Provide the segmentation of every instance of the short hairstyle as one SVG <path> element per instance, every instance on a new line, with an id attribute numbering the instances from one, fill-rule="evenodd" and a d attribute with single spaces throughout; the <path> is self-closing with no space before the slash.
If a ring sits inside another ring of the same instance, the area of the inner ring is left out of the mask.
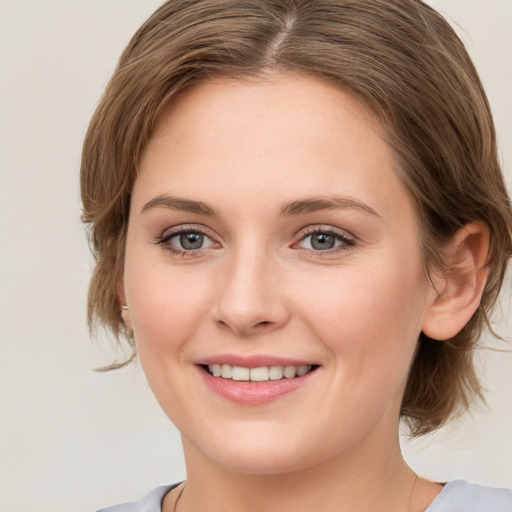
<path id="1" fill-rule="evenodd" d="M 473 365 L 473 350 L 496 302 L 512 252 L 512 210 L 498 159 L 494 125 L 487 98 L 470 57 L 452 28 L 438 13 L 420 0 L 171 0 L 163 4 L 138 30 L 125 50 L 90 123 L 84 144 L 81 169 L 81 188 L 84 222 L 89 224 L 89 236 L 96 263 L 89 287 L 88 319 L 91 330 L 100 324 L 110 329 L 117 339 L 124 337 L 135 352 L 133 336 L 122 326 L 117 289 L 122 276 L 130 196 L 138 171 L 139 159 L 164 108 L 183 90 L 212 78 L 227 77 L 242 80 L 275 72 L 309 75 L 356 94 L 372 111 L 386 129 L 386 136 L 397 157 L 396 171 L 413 198 L 420 223 L 422 252 L 426 274 L 433 268 L 443 269 L 442 250 L 460 228 L 472 221 L 484 221 L 489 228 L 488 278 L 479 308 L 462 331 L 450 340 L 438 341 L 421 334 L 400 411 L 415 436 L 433 431 L 455 414 L 467 409 L 473 398 L 483 395 Z"/>

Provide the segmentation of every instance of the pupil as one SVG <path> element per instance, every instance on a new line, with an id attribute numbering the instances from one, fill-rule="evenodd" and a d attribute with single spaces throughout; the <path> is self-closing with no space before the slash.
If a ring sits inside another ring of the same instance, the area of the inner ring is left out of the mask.
<path id="1" fill-rule="evenodd" d="M 334 237 L 327 234 L 317 234 L 312 237 L 311 244 L 314 249 L 321 250 L 325 250 L 333 248 L 335 244 L 335 240 Z"/>
<path id="2" fill-rule="evenodd" d="M 180 235 L 180 243 L 183 248 L 188 250 L 192 250 L 201 248 L 203 241 L 203 235 L 199 233 L 184 233 Z"/>

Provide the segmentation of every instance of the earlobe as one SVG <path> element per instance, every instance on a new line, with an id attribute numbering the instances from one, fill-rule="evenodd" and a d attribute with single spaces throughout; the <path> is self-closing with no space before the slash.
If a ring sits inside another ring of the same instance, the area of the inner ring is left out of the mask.
<path id="1" fill-rule="evenodd" d="M 124 290 L 124 283 L 119 279 L 117 286 L 117 294 L 120 305 L 121 303 L 120 310 L 120 314 L 124 324 L 127 329 L 132 330 L 132 325 L 130 313 L 129 308 L 126 304 L 126 300 Z"/>
<path id="2" fill-rule="evenodd" d="M 486 224 L 482 222 L 475 222 L 467 225 L 458 232 L 453 239 L 445 256 L 445 273 L 436 280 L 437 295 L 430 305 L 423 323 L 423 333 L 432 339 L 443 340 L 452 338 L 459 333 L 471 318 L 479 306 L 487 278 L 488 268 L 486 264 L 489 247 L 489 230 Z"/>
<path id="3" fill-rule="evenodd" d="M 127 329 L 132 330 L 132 325 L 131 318 L 128 306 L 123 305 L 122 307 L 121 305 L 121 317 L 123 321 L 125 326 Z"/>

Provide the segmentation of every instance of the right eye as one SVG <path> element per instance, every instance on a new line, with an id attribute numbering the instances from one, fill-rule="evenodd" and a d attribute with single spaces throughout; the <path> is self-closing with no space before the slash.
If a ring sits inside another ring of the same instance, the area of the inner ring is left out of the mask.
<path id="1" fill-rule="evenodd" d="M 179 228 L 163 236 L 158 240 L 158 244 L 162 245 L 166 249 L 172 253 L 185 256 L 188 254 L 193 254 L 197 252 L 217 245 L 211 238 L 202 231 L 196 228 Z"/>

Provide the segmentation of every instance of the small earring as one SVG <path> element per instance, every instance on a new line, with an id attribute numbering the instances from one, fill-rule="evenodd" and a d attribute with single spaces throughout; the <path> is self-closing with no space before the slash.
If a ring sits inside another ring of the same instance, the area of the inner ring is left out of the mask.
<path id="1" fill-rule="evenodd" d="M 130 330 L 132 329 L 129 307 L 126 305 L 121 305 L 120 308 L 121 308 L 120 312 L 122 320 L 126 328 Z"/>

